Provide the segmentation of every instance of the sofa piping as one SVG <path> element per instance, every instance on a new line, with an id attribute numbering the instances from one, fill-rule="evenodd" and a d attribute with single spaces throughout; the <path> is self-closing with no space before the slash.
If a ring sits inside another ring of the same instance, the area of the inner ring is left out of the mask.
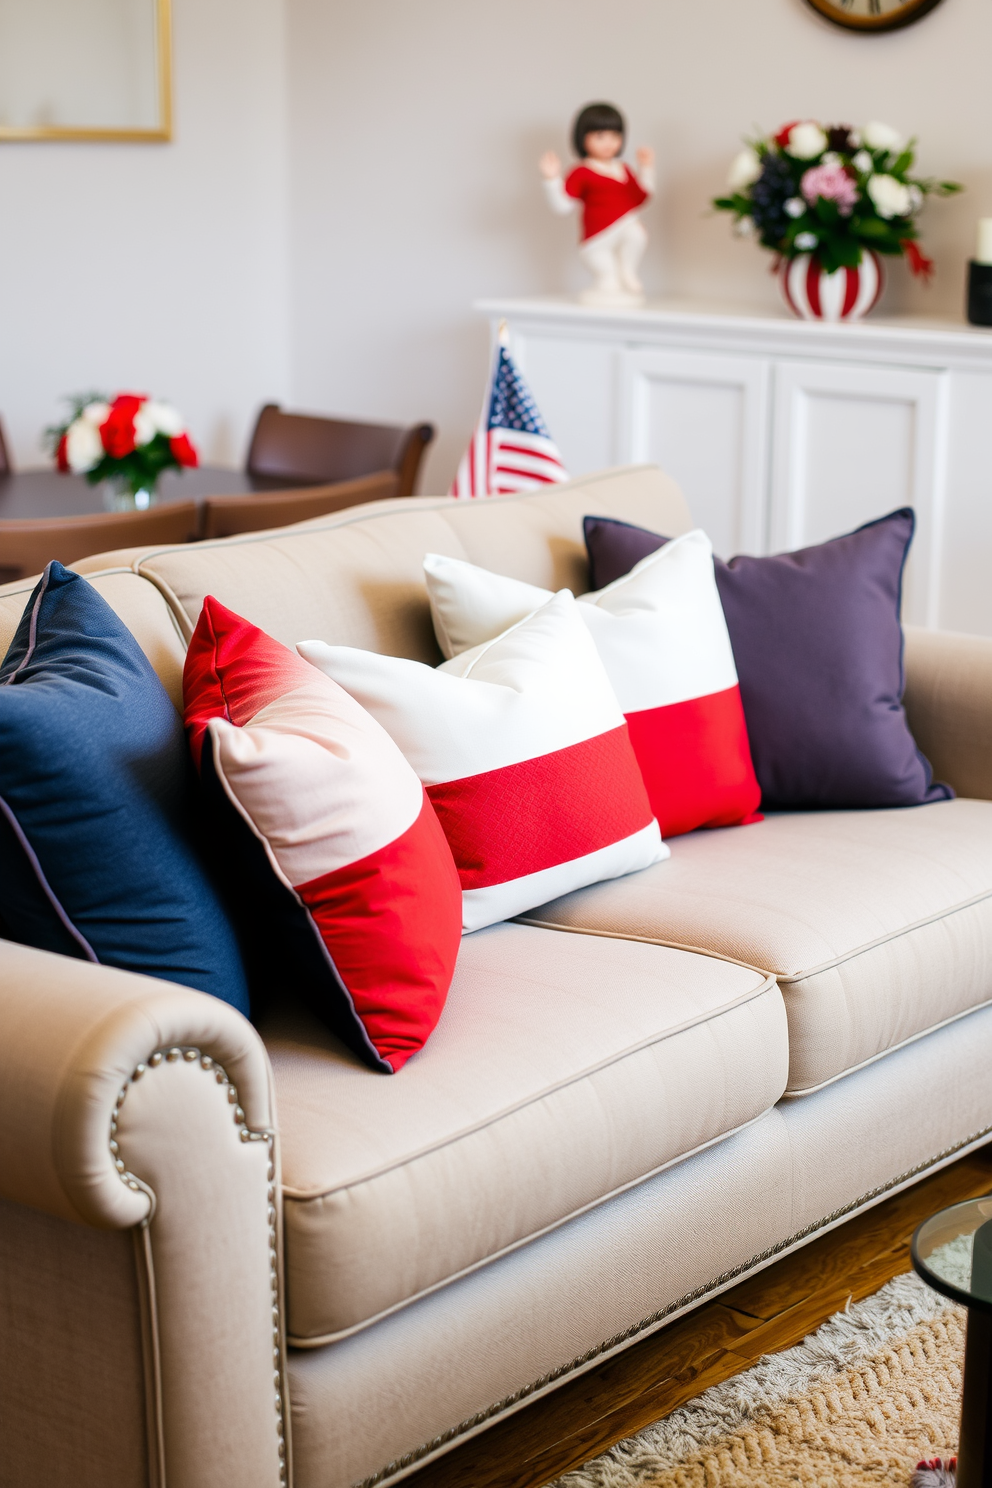
<path id="1" fill-rule="evenodd" d="M 353 1325 L 333 1332 L 316 1336 L 287 1335 L 287 1345 L 300 1350 L 313 1350 L 338 1343 L 363 1333 L 385 1319 L 394 1315 L 536 1241 L 686 1161 L 745 1131 L 768 1117 L 775 1108 L 774 1103 L 747 1120 L 664 1162 L 545 1225 L 488 1254 Z"/>
<path id="2" fill-rule="evenodd" d="M 815 1085 L 785 1091 L 780 1099 L 784 1101 L 796 1101 L 824 1090 L 849 1075 L 869 1067 L 884 1058 L 921 1040 L 926 1037 L 992 1005 L 992 997 L 982 1002 L 973 1004 L 951 1015 L 946 1019 L 913 1033 L 897 1044 L 892 1045 L 868 1057 L 859 1064 L 847 1067 Z"/>
<path id="3" fill-rule="evenodd" d="M 915 1178 L 970 1148 L 978 1146 L 992 1134 L 991 1125 L 975 1133 L 809 1225 L 736 1267 L 701 1285 L 665 1307 L 471 1417 L 357 1483 L 354 1488 L 373 1488 L 401 1475 L 454 1443 L 459 1437 L 474 1434 L 496 1417 L 512 1410 L 574 1373 L 580 1373 L 598 1360 L 634 1341 L 639 1334 L 651 1332 L 666 1320 L 693 1307 L 708 1296 L 726 1289 L 736 1280 L 840 1221 L 892 1191 L 909 1184 Z"/>
<path id="4" fill-rule="evenodd" d="M 221 1065 L 194 1046 L 175 1046 L 154 1051 L 146 1062 L 139 1062 L 117 1095 L 110 1123 L 108 1141 L 111 1160 L 121 1182 L 132 1191 L 142 1191 L 149 1197 L 149 1213 L 140 1221 L 145 1298 L 149 1311 L 149 1351 L 151 1355 L 153 1392 L 156 1403 L 154 1441 L 148 1449 L 155 1452 L 157 1473 L 164 1488 L 166 1472 L 162 1410 L 161 1365 L 158 1337 L 156 1294 L 150 1228 L 157 1204 L 154 1191 L 125 1166 L 117 1139 L 119 1113 L 127 1098 L 130 1086 L 164 1064 L 197 1063 L 202 1071 L 213 1075 L 217 1084 L 226 1090 L 227 1100 L 242 1143 L 265 1142 L 268 1150 L 267 1187 L 269 1255 L 272 1308 L 274 1406 L 278 1447 L 280 1488 L 290 1488 L 290 1445 L 285 1426 L 288 1398 L 283 1333 L 284 1309 L 282 1305 L 279 1260 L 279 1211 L 275 1181 L 274 1130 L 254 1131 L 247 1126 L 245 1113 L 239 1102 L 237 1089 Z"/>
<path id="5" fill-rule="evenodd" d="M 215 548 L 269 541 L 275 536 L 320 532 L 410 512 L 431 512 L 466 507 L 459 498 L 445 495 L 426 496 L 402 497 L 364 503 L 301 522 L 197 542 L 194 551 L 201 552 Z M 637 462 L 613 467 L 562 483 L 563 492 L 579 491 L 587 485 L 598 485 L 607 477 L 614 478 L 659 468 L 651 462 Z M 486 499 L 486 506 L 496 503 L 504 505 L 524 502 L 538 495 L 549 497 L 558 494 L 558 486 L 501 493 Z M 143 550 L 133 566 L 138 573 L 145 562 L 160 555 L 189 550 L 190 544 L 170 544 Z"/>
<path id="6" fill-rule="evenodd" d="M 683 951 L 726 962 L 770 976 L 780 988 L 794 986 L 857 959 L 882 945 L 985 903 L 992 897 L 992 893 L 986 892 L 914 924 L 905 930 L 891 933 L 833 962 L 792 977 L 773 973 L 764 973 L 762 968 L 705 947 L 604 929 L 569 925 L 537 919 L 528 915 L 518 916 L 516 922 L 536 928 L 556 930 L 562 933 L 630 941 Z M 851 1074 L 863 1069 L 930 1034 L 990 1005 L 990 999 L 963 1008 L 942 1021 L 918 1030 L 899 1042 L 876 1052 L 855 1065 L 846 1066 L 815 1085 L 793 1089 L 787 1087 L 781 1099 L 794 1100 L 817 1093 Z"/>
<path id="7" fill-rule="evenodd" d="M 946 907 L 853 948 L 825 962 L 794 972 L 770 969 L 715 950 L 681 941 L 600 928 L 539 919 L 532 914 L 524 913 L 517 917 L 519 923 L 575 934 L 584 934 L 614 939 L 634 941 L 702 954 L 708 957 L 727 961 L 774 977 L 781 986 L 796 985 L 855 960 L 891 942 L 955 915 L 978 906 L 992 898 L 992 891 L 987 890 Z"/>
<path id="8" fill-rule="evenodd" d="M 648 1035 L 558 1081 L 535 1094 L 523 1097 L 478 1120 L 399 1158 L 381 1164 L 342 1182 L 304 1190 L 283 1184 L 283 1199 L 301 1203 L 317 1201 L 350 1191 L 398 1169 L 405 1168 L 435 1153 L 454 1146 L 467 1138 L 496 1125 L 517 1112 L 540 1104 L 559 1092 L 581 1083 L 598 1073 L 611 1068 L 639 1053 L 659 1046 L 695 1028 L 707 1025 L 779 989 L 773 976 L 753 968 L 742 968 L 762 977 L 761 983 L 716 1007 L 688 1016 L 680 1023 L 662 1032 Z"/>

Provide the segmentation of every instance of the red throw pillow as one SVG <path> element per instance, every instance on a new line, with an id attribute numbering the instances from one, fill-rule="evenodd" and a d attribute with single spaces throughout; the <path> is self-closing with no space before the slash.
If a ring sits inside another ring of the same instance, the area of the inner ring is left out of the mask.
<path id="1" fill-rule="evenodd" d="M 754 773 L 732 649 L 714 579 L 711 545 L 699 530 L 683 534 L 604 589 L 581 596 L 576 611 L 586 624 L 624 714 L 651 806 L 665 838 L 700 828 L 736 825 L 754 821 L 761 794 Z M 549 599 L 549 592 L 450 557 L 428 554 L 424 566 L 437 638 L 445 655 L 455 655 L 527 615 Z"/>
<path id="2" fill-rule="evenodd" d="M 351 1049 L 378 1071 L 395 1072 L 424 1044 L 439 1018 L 453 974 L 461 933 L 461 890 L 451 851 L 423 785 L 384 729 L 340 685 L 208 595 L 190 643 L 184 674 L 185 715 L 191 747 L 226 854 L 226 867 L 269 981 L 298 990 Z"/>
<path id="3" fill-rule="evenodd" d="M 424 783 L 448 837 L 462 881 L 464 930 L 471 931 L 513 916 L 582 886 L 637 870 L 667 857 L 631 746 L 623 715 L 572 595 L 564 590 L 531 616 L 487 644 L 465 652 L 436 669 L 414 662 L 311 641 L 299 643 L 299 652 L 344 687 L 386 726 Z"/>

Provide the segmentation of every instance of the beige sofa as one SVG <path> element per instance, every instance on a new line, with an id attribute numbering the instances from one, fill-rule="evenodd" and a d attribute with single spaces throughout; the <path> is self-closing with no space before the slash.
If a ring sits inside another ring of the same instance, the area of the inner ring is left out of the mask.
<path id="1" fill-rule="evenodd" d="M 908 708 L 919 742 L 961 798 L 915 809 L 787 816 L 673 840 L 671 861 L 465 938 L 447 1008 L 429 1045 L 394 1079 L 367 1072 L 285 990 L 281 1010 L 257 1031 L 226 1005 L 180 987 L 0 942 L 0 1483 L 5 1488 L 218 1488 L 332 1488 L 392 1481 L 496 1418 L 992 1134 L 992 640 L 916 632 L 908 637 Z M 314 637 L 437 662 L 420 562 L 428 550 L 459 556 L 543 586 L 586 588 L 581 516 L 605 513 L 674 534 L 691 526 L 681 493 L 656 470 L 634 467 L 537 494 L 471 505 L 427 498 L 359 508 L 290 529 L 179 548 L 109 555 L 79 565 L 135 633 L 178 705 L 184 646 L 207 591 L 287 643 Z M 31 585 L 0 589 L 0 635 L 6 647 Z"/>

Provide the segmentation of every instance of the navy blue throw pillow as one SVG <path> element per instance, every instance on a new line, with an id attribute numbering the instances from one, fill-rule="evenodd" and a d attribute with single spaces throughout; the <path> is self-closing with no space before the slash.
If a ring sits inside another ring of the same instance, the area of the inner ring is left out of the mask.
<path id="1" fill-rule="evenodd" d="M 135 638 L 95 589 L 79 576 L 52 561 L 34 590 L 0 670 L 0 925 L 5 936 L 28 945 L 180 983 L 219 997 L 248 1014 L 248 994 L 243 964 L 232 926 L 198 855 L 191 820 L 192 777 L 182 722 Z"/>

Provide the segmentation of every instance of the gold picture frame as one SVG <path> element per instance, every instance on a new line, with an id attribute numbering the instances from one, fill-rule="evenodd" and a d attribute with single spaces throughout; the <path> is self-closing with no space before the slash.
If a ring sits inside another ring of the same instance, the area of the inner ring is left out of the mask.
<path id="1" fill-rule="evenodd" d="M 155 28 L 156 50 L 156 76 L 158 95 L 158 121 L 153 127 L 106 127 L 55 125 L 13 126 L 0 123 L 0 141 L 46 141 L 171 142 L 173 126 L 172 91 L 172 45 L 171 0 L 152 0 L 156 8 Z"/>

